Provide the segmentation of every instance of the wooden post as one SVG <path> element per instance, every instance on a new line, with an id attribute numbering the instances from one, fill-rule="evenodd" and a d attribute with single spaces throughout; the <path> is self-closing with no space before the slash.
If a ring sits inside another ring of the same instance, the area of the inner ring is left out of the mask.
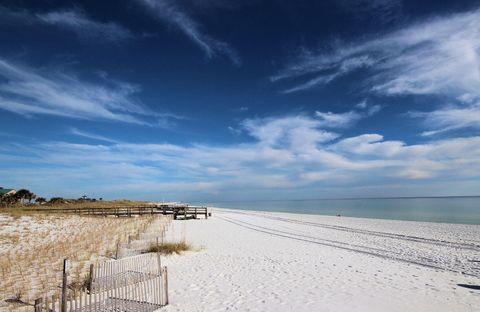
<path id="1" fill-rule="evenodd" d="M 55 295 L 52 295 L 52 312 L 56 312 L 56 299 Z"/>
<path id="2" fill-rule="evenodd" d="M 165 295 L 165 305 L 167 305 L 169 304 L 168 289 L 168 273 L 166 265 L 164 268 L 164 277 L 165 285 L 164 289 Z"/>
<path id="3" fill-rule="evenodd" d="M 161 274 L 161 259 L 160 250 L 159 239 L 157 236 L 156 240 L 157 248 L 157 259 L 158 269 L 158 273 Z"/>
<path id="4" fill-rule="evenodd" d="M 43 299 L 41 298 L 34 300 L 34 312 L 41 312 L 42 308 L 42 305 Z"/>
<path id="5" fill-rule="evenodd" d="M 121 241 L 117 240 L 116 248 L 115 259 L 118 260 L 119 252 L 119 248 L 120 242 Z"/>
<path id="6" fill-rule="evenodd" d="M 69 268 L 69 264 L 68 259 L 65 258 L 63 264 L 63 273 L 62 288 L 61 307 L 61 312 L 67 312 L 67 275 Z"/>
<path id="7" fill-rule="evenodd" d="M 94 275 L 94 264 L 92 264 L 94 263 L 90 264 L 89 281 L 88 288 L 90 294 L 92 293 L 93 289 L 92 290 Z"/>

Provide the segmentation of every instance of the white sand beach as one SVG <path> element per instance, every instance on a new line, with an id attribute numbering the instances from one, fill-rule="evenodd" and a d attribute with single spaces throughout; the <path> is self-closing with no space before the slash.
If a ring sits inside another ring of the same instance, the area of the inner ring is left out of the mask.
<path id="1" fill-rule="evenodd" d="M 480 226 L 367 219 L 220 209 L 213 209 L 213 216 L 207 220 L 175 221 L 171 234 L 185 236 L 188 241 L 201 250 L 178 256 L 167 257 L 165 261 L 169 269 L 170 305 L 164 311 L 445 311 L 478 311 L 480 304 L 480 291 L 461 287 L 456 284 L 480 285 Z"/>

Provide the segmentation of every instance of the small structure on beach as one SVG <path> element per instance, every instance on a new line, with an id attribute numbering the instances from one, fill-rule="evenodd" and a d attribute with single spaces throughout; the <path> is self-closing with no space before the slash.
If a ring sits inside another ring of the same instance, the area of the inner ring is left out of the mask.
<path id="1" fill-rule="evenodd" d="M 16 191 L 15 189 L 6 189 L 2 187 L 0 187 L 0 196 L 7 195 L 13 195 L 17 192 Z"/>

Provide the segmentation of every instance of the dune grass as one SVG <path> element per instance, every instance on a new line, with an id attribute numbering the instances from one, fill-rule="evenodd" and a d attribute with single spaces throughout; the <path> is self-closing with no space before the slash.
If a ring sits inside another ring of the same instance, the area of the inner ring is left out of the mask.
<path id="1" fill-rule="evenodd" d="M 0 311 L 23 311 L 22 307 L 14 302 L 26 302 L 30 303 L 35 299 L 45 295 L 57 294 L 61 283 L 62 262 L 64 258 L 70 259 L 72 264 L 69 279 L 71 286 L 82 285 L 88 273 L 90 263 L 94 263 L 110 257 L 114 254 L 117 244 L 127 242 L 129 236 L 135 237 L 149 226 L 155 218 L 150 216 L 127 218 L 99 217 L 40 213 L 4 214 L 0 213 Z"/>
<path id="2" fill-rule="evenodd" d="M 184 253 L 182 252 L 193 250 L 193 249 L 192 245 L 184 241 L 179 241 L 181 242 L 165 242 L 158 245 L 154 243 L 149 246 L 149 248 L 144 251 L 145 253 L 154 252 L 160 252 L 160 254 L 164 255 L 179 254 Z"/>

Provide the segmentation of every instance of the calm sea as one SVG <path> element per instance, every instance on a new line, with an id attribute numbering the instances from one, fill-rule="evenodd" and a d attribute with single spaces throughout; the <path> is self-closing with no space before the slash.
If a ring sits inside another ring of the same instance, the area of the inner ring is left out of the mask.
<path id="1" fill-rule="evenodd" d="M 351 199 L 296 200 L 254 201 L 229 201 L 206 203 L 209 206 L 248 210 L 253 210 L 283 212 L 326 215 L 338 215 L 354 217 L 387 219 L 416 221 L 439 222 L 471 224 L 480 224 L 480 197 L 444 197 L 440 198 L 425 198 Z"/>

